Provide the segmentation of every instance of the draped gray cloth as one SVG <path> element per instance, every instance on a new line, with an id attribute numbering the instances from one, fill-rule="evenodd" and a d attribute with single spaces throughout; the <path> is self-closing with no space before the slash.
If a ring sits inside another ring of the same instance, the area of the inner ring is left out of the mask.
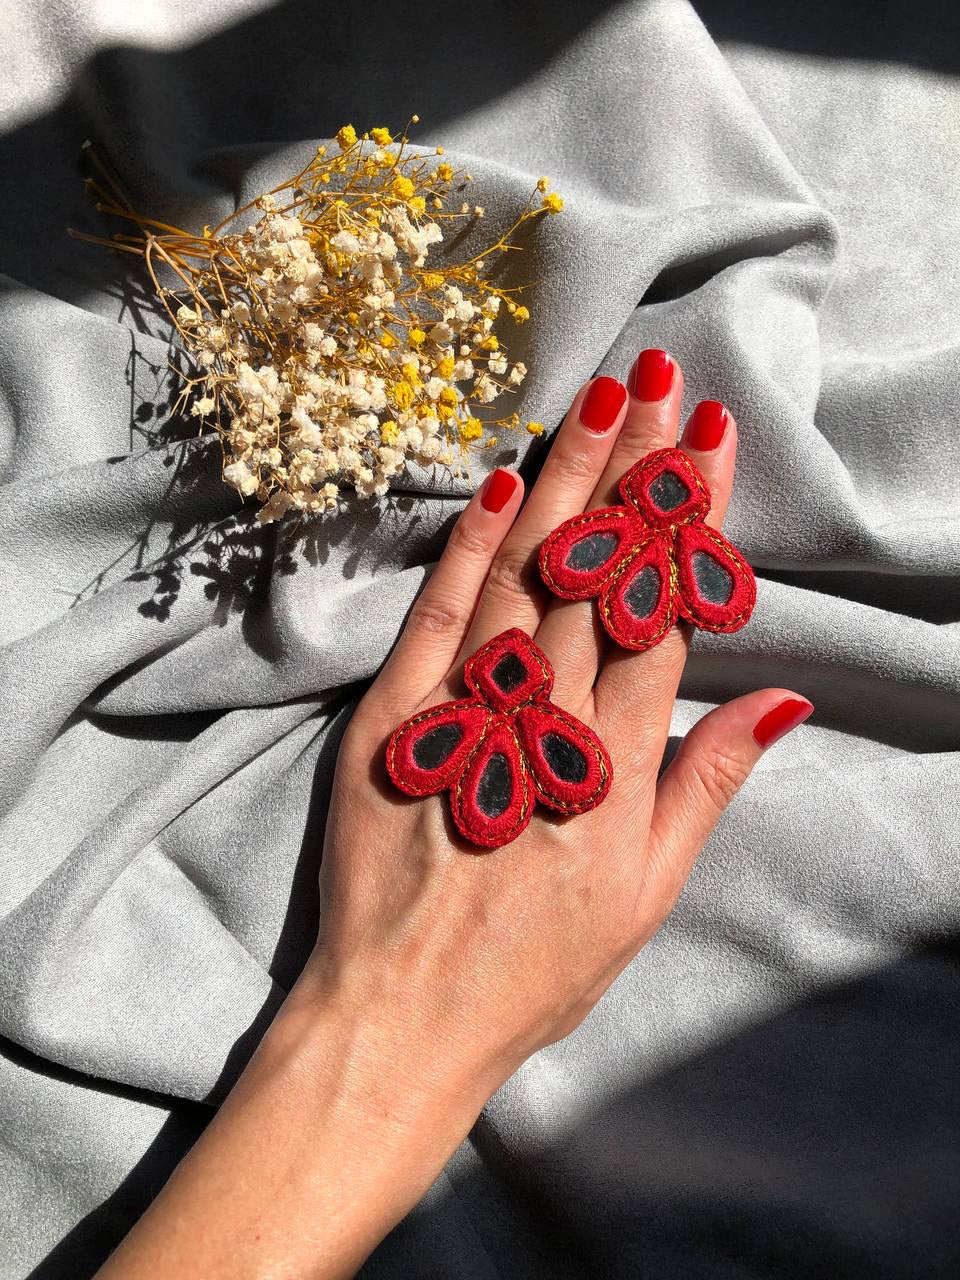
<path id="1" fill-rule="evenodd" d="M 703 397 L 723 398 L 738 418 L 742 445 L 728 531 L 758 570 L 759 602 L 751 625 L 733 637 L 697 636 L 674 719 L 674 742 L 710 704 L 769 683 L 809 694 L 817 715 L 765 757 L 712 838 L 673 917 L 572 1037 L 532 1058 L 497 1094 L 432 1191 L 366 1264 L 369 1277 L 954 1277 L 960 1268 L 960 1079 L 957 834 L 960 727 L 960 395 L 959 22 L 952 4 L 761 5 L 638 0 L 617 4 L 496 3 L 460 9 L 167 0 L 142 8 L 7 0 L 0 223 L 2 407 L 0 777 L 0 1274 L 49 1278 L 87 1276 L 148 1203 L 244 1062 L 309 950 L 317 921 L 316 879 L 331 766 L 350 706 L 384 657 L 482 466 L 466 481 L 413 476 L 377 507 L 357 503 L 295 542 L 282 528 L 256 529 L 201 444 L 162 420 L 176 390 L 166 333 L 136 265 L 66 238 L 64 226 L 101 227 L 81 184 L 81 143 L 91 137 L 141 203 L 198 228 L 277 179 L 348 118 L 362 127 L 423 117 L 415 137 L 470 167 L 491 228 L 508 219 L 544 172 L 568 202 L 531 237 L 516 277 L 540 281 L 510 353 L 532 368 L 516 408 L 555 427 L 579 384 L 597 371 L 623 376 L 641 346 L 670 348 L 687 374 L 686 409 Z M 517 436 L 503 455 L 533 476 L 547 443 Z"/>

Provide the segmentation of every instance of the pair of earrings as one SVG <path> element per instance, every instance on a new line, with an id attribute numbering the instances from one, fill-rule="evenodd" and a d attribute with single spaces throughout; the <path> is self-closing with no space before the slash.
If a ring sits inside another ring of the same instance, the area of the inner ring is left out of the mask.
<path id="1" fill-rule="evenodd" d="M 465 665 L 464 677 L 470 696 L 433 707 L 404 721 L 389 738 L 386 763 L 390 777 L 401 792 L 420 797 L 449 789 L 452 816 L 462 836 L 479 847 L 496 848 L 513 840 L 526 828 L 537 802 L 567 815 L 595 808 L 608 793 L 613 775 L 609 755 L 595 732 L 549 700 L 555 676 L 545 655 L 524 632 L 511 628 L 481 647 Z M 635 464 L 619 481 L 622 504 L 592 510 L 568 520 L 548 535 L 540 547 L 539 570 L 546 585 L 556 596 L 573 601 L 597 598 L 600 618 L 612 641 L 637 653 L 658 644 L 679 619 L 712 632 L 734 632 L 747 623 L 757 597 L 753 572 L 736 548 L 721 534 L 704 523 L 711 501 L 707 484 L 689 457 L 677 448 L 655 450 Z"/>

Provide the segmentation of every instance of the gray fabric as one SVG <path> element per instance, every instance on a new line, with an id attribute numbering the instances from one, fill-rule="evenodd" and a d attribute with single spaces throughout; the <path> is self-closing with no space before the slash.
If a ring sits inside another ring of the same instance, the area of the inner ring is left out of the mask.
<path id="1" fill-rule="evenodd" d="M 143 6 L 8 3 L 0 238 L 4 488 L 0 509 L 2 660 L 0 898 L 0 1275 L 86 1276 L 147 1202 L 242 1064 L 311 945 L 327 784 L 350 702 L 384 657 L 470 483 L 415 478 L 379 508 L 356 507 L 291 547 L 282 531 L 254 532 L 196 446 L 163 438 L 168 348 L 142 280 L 105 254 L 66 240 L 62 227 L 98 225 L 79 183 L 79 144 L 93 136 L 144 203 L 199 226 L 266 185 L 348 117 L 361 126 L 423 116 L 419 136 L 470 166 L 494 226 L 548 173 L 568 200 L 565 214 L 540 227 L 517 273 L 541 281 L 513 352 L 532 368 L 518 409 L 554 427 L 579 383 L 597 370 L 622 376 L 641 345 L 666 345 L 685 366 L 688 409 L 703 395 L 726 400 L 740 423 L 742 450 L 728 533 L 759 571 L 758 608 L 737 636 L 698 635 L 673 725 L 678 736 L 713 702 L 766 683 L 796 687 L 816 701 L 817 718 L 764 758 L 709 845 L 673 918 L 572 1037 L 532 1059 L 497 1095 L 434 1189 L 368 1262 L 367 1276 L 952 1277 L 960 1264 L 957 801 L 960 727 L 958 333 L 960 311 L 957 32 L 953 5 L 703 5 L 706 28 L 686 1 L 458 6 L 453 22 L 434 9 L 166 0 Z M 513 453 L 531 475 L 543 446 L 522 436 Z"/>

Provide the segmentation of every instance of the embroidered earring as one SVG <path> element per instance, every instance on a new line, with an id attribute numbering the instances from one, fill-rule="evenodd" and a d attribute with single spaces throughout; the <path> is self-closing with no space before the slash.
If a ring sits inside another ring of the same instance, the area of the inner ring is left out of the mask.
<path id="1" fill-rule="evenodd" d="M 400 790 L 411 796 L 425 796 L 449 789 L 452 816 L 462 836 L 480 847 L 495 848 L 514 840 L 528 825 L 536 802 L 566 814 L 578 814 L 598 806 L 608 793 L 613 772 L 607 751 L 593 730 L 549 701 L 555 675 L 544 653 L 521 629 L 509 629 L 482 646 L 465 665 L 464 678 L 472 696 L 443 703 L 410 717 L 394 730 L 387 745 L 386 762 L 390 778 Z"/>
<path id="2" fill-rule="evenodd" d="M 754 573 L 735 547 L 720 533 L 703 523 L 712 501 L 706 483 L 691 459 L 678 448 L 665 448 L 645 456 L 621 478 L 619 489 L 625 503 L 591 511 L 569 519 L 548 535 L 540 547 L 539 562 L 542 578 L 553 593 L 565 599 L 583 600 L 598 596 L 600 617 L 607 632 L 622 647 L 641 652 L 659 643 L 678 619 L 685 619 L 700 629 L 716 632 L 734 632 L 746 624 L 756 601 Z"/>

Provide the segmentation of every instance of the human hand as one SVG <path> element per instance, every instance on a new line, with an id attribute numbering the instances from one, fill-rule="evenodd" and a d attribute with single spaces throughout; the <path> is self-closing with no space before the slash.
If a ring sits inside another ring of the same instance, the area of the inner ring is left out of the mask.
<path id="1" fill-rule="evenodd" d="M 389 660 L 356 711 L 342 744 L 330 807 L 321 876 L 322 914 L 319 940 L 301 983 L 359 1009 L 377 1009 L 395 1071 L 427 1071 L 472 1082 L 487 1096 L 533 1051 L 569 1033 L 666 918 L 715 823 L 767 745 L 808 716 L 812 705 L 786 689 L 763 689 L 709 712 L 688 734 L 670 765 L 657 780 L 691 632 L 685 624 L 671 630 L 657 647 L 639 654 L 612 648 L 599 624 L 595 604 L 549 599 L 540 582 L 535 560 L 543 537 L 568 517 L 615 500 L 620 476 L 642 455 L 678 443 L 682 372 L 665 354 L 647 351 L 631 370 L 630 391 L 609 377 L 591 381 L 577 395 L 523 509 L 521 477 L 504 470 L 495 471 L 463 513 Z M 538 808 L 527 830 L 510 844 L 485 854 L 464 843 L 452 823 L 445 797 L 408 800 L 390 784 L 384 765 L 385 740 L 400 721 L 426 707 L 463 695 L 462 664 L 486 641 L 509 627 L 521 627 L 545 651 L 557 674 L 551 700 L 596 730 L 613 760 L 614 786 L 594 811 L 565 820 Z M 714 502 L 706 522 L 719 529 L 732 491 L 737 425 L 723 407 L 707 401 L 695 410 L 679 442 L 705 477 Z"/>
<path id="2" fill-rule="evenodd" d="M 520 476 L 497 470 L 465 509 L 393 652 L 350 722 L 339 756 L 323 852 L 320 937 L 306 967 L 223 1106 L 153 1204 L 101 1271 L 104 1280 L 150 1280 L 159 1274 L 209 1280 L 285 1275 L 344 1280 L 426 1191 L 494 1091 L 532 1051 L 570 1032 L 666 917 L 711 829 L 766 745 L 810 714 L 811 704 L 786 690 L 765 688 L 709 712 L 688 734 L 670 765 L 657 779 L 690 634 L 679 627 L 643 654 L 609 649 L 592 603 L 548 601 L 537 580 L 536 557 L 542 539 L 566 518 L 614 498 L 618 479 L 639 456 L 676 443 L 682 388 L 680 370 L 661 353 L 645 352 L 631 371 L 631 395 L 614 379 L 596 379 L 579 391 L 523 510 Z M 598 809 L 564 820 L 538 808 L 523 834 L 493 852 L 479 852 L 458 837 L 444 797 L 408 800 L 388 782 L 384 746 L 394 727 L 417 710 L 459 695 L 463 664 L 488 638 L 519 626 L 544 650 L 556 671 L 552 701 L 596 730 L 613 758 L 613 786 Z M 736 427 L 722 408 L 708 401 L 696 409 L 681 439 L 713 493 L 710 523 L 720 526 L 733 481 Z"/>

